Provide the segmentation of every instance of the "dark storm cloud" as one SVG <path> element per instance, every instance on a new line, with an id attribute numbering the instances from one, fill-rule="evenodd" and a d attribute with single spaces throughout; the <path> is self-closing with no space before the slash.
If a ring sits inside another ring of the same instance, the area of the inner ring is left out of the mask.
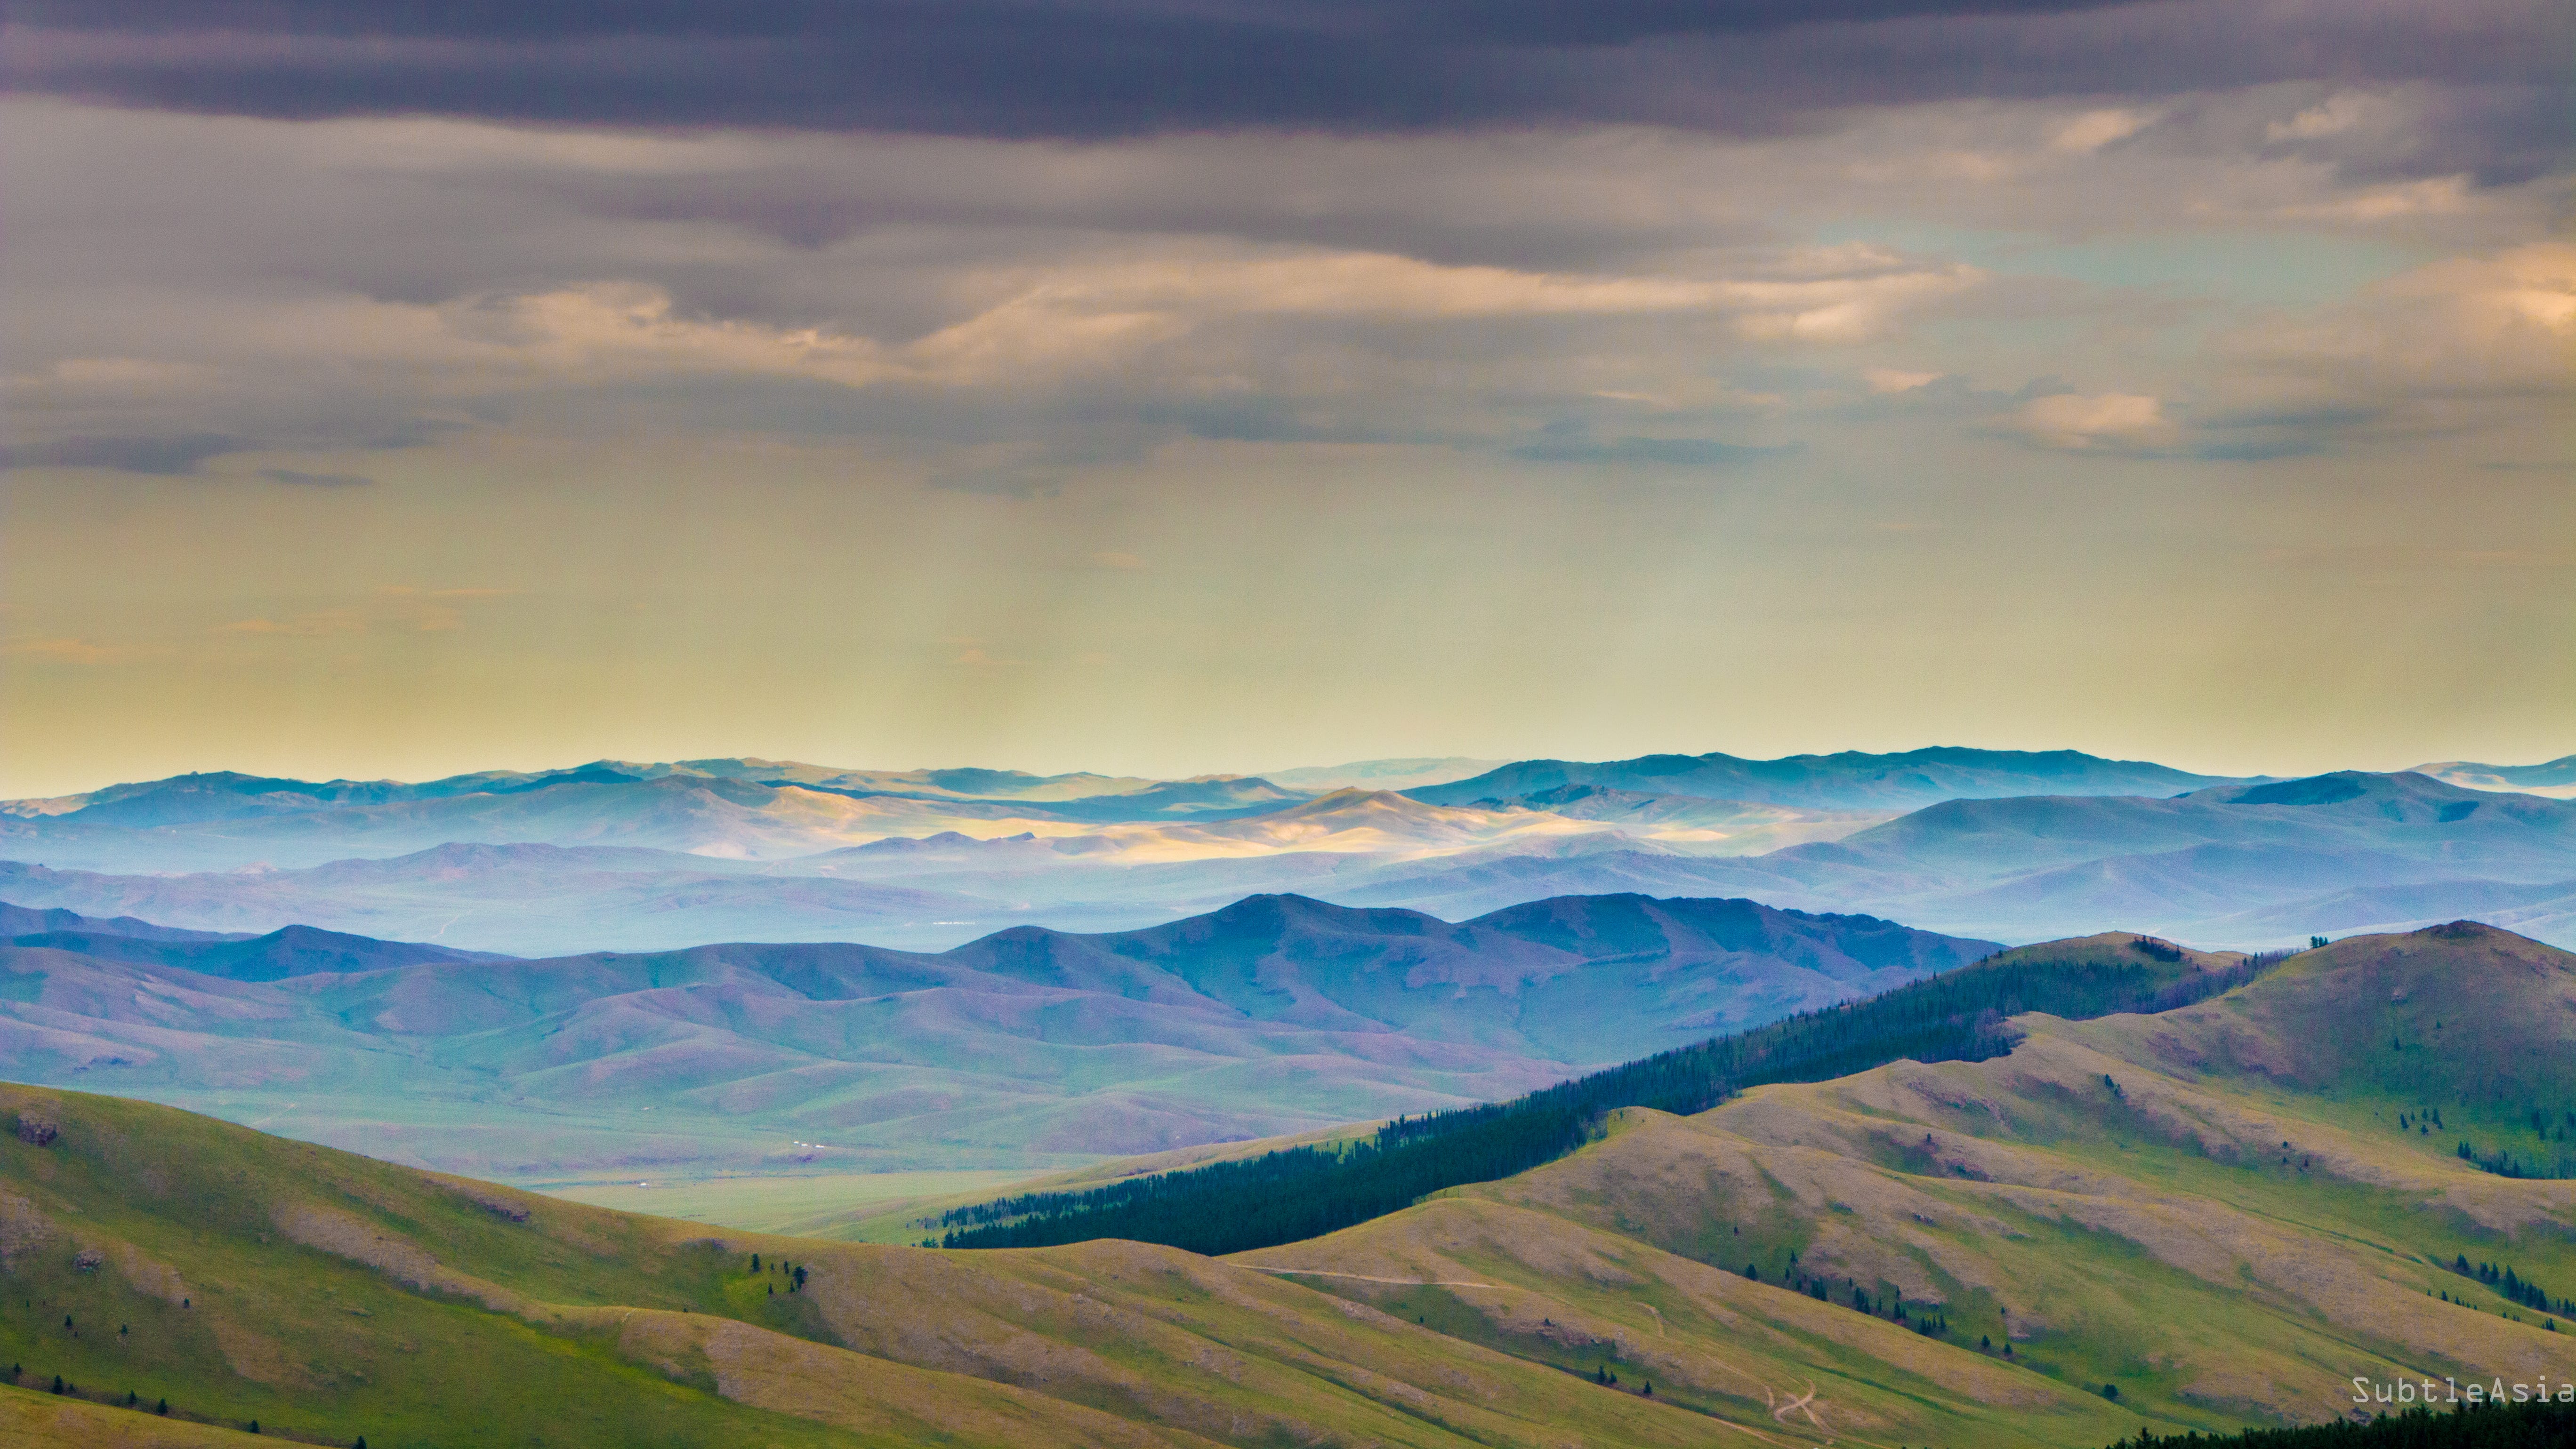
<path id="1" fill-rule="evenodd" d="M 1094 137 L 1244 127 L 1392 130 L 1572 122 L 1650 122 L 1747 133 L 1774 130 L 1814 107 L 1955 97 L 2176 90 L 2287 79 L 2553 81 L 2563 77 L 2565 12 L 2540 0 L 2457 0 L 2438 8 L 2363 0 L 2220 3 L 2216 0 L 1633 0 L 1593 4 L 1207 0 L 1203 3 L 1000 3 L 989 0 L 554 5 L 18 0 L 1 64 L 13 88 L 138 105 L 286 117 L 422 112 L 520 121 L 891 130 L 973 135 Z"/>

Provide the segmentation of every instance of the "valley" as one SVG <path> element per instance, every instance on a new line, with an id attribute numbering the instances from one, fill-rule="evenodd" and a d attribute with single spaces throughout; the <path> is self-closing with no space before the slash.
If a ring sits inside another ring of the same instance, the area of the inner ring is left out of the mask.
<path id="1" fill-rule="evenodd" d="M 1773 1444 L 2102 1445 L 2137 1432 L 2328 1420 L 2352 1412 L 2353 1381 L 2576 1375 L 2576 1341 L 2560 1318 L 2576 1288 L 2576 1184 L 2486 1171 L 2453 1151 L 2458 1136 L 2535 1153 L 2566 1125 L 2528 1107 L 2576 1110 L 2576 957 L 2490 927 L 2462 924 L 2311 949 L 2218 996 L 2155 1014 L 2014 1018 L 2011 1051 L 1976 1061 L 1899 1061 L 1823 1081 L 1755 1086 L 1695 1116 L 1627 1108 L 1573 1154 L 1511 1178 L 1457 1188 L 1326 1237 L 1215 1259 L 1132 1241 L 958 1252 L 773 1235 L 615 1212 L 353 1156 L 138 1102 L 24 1086 L 0 1090 L 0 1258 L 16 1300 L 0 1312 L 0 1348 L 23 1372 L 0 1406 L 37 1443 L 207 1443 L 244 1431 L 389 1445 L 456 1444 L 455 1423 L 567 1444 L 631 1442 L 645 1413 L 661 1443 L 1696 1444 L 1716 1435 Z M 85 1400 L 37 1393 L 59 1373 Z"/>
<path id="2" fill-rule="evenodd" d="M 1146 931 L 1081 936 L 1022 926 L 936 955 L 839 944 L 741 944 L 518 961 L 295 928 L 247 940 L 141 942 L 98 922 L 18 917 L 11 926 L 51 925 L 0 943 L 0 1055 L 20 1078 L 144 1096 L 397 1160 L 525 1182 L 682 1174 L 1039 1169 L 1512 1096 L 1580 1070 L 1894 986 L 1975 960 L 1995 943 L 1915 931 L 1873 918 L 1784 913 L 1747 902 L 1601 897 L 1535 902 L 1457 925 L 1407 910 L 1352 910 L 1294 896 L 1265 896 Z"/>

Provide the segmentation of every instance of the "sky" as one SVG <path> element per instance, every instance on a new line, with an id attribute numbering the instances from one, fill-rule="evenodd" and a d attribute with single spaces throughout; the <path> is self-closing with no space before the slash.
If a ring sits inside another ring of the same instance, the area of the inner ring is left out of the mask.
<path id="1" fill-rule="evenodd" d="M 2576 269 L 2570 125 L 2576 10 L 2514 1 L 1609 0 L 1588 5 L 1117 0 L 555 5 L 16 0 L 0 44 L 0 796 L 48 795 L 200 768 L 356 778 L 744 754 L 892 768 L 967 764 L 1171 775 L 1397 756 L 1616 758 L 1654 751 L 2069 747 L 2231 774 L 2542 760 L 2576 751 Z"/>

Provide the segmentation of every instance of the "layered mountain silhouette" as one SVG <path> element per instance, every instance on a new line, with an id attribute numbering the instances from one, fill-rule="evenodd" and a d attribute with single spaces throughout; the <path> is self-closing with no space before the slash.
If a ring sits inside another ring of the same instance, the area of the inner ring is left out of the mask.
<path id="1" fill-rule="evenodd" d="M 2576 940 L 2576 803 L 2461 788 L 2423 775 L 2344 772 L 2301 780 L 2215 787 L 2167 798 L 2066 796 L 1947 801 L 1842 838 L 1743 858 L 1702 859 L 1661 852 L 1599 852 L 1575 859 L 1539 860 L 1495 856 L 1388 875 L 1346 899 L 1415 901 L 1427 909 L 1464 913 L 1536 890 L 1736 892 L 1779 904 L 1867 911 L 2008 940 L 2045 938 L 2073 924 L 2121 920 L 2158 933 L 2201 942 L 2265 945 L 2322 933 L 2416 925 L 2478 911 L 2545 938 Z"/>
<path id="2" fill-rule="evenodd" d="M 1357 906 L 1404 906 L 1455 919 L 1562 894 L 1736 895 L 1809 910 L 1883 915 L 1982 938 L 2027 941 L 2088 932 L 2113 919 L 2207 946 L 2266 947 L 2356 931 L 2402 929 L 2473 913 L 2553 941 L 2576 943 L 2576 865 L 2566 801 L 2512 791 L 2509 779 L 2556 780 L 2566 765 L 2440 767 L 2460 781 L 2414 772 L 2229 782 L 2090 755 L 1948 750 L 1761 760 L 1675 755 L 1599 765 L 1533 761 L 1415 790 L 1294 790 L 1254 776 L 1169 781 L 981 770 L 861 771 L 757 760 L 595 765 L 534 775 L 474 775 L 416 785 L 199 776 L 7 806 L 0 817 L 1 895 L 31 905 L 259 935 L 288 924 L 536 957 L 590 949 L 659 950 L 710 939 L 851 941 L 935 951 L 1021 923 L 1092 932 L 1139 928 L 1213 910 L 1248 894 L 1297 893 Z"/>
<path id="3" fill-rule="evenodd" d="M 2151 763 L 2107 760 L 2074 751 L 2030 752 L 1931 747 L 1892 755 L 1849 752 L 1754 761 L 1727 755 L 1652 755 L 1616 762 L 1521 761 L 1478 776 L 1412 790 L 1414 797 L 1445 805 L 1524 797 L 1570 786 L 1593 786 L 1652 795 L 1670 795 L 1829 810 L 1907 810 L 1950 799 L 2032 795 L 2164 795 L 2223 782 L 2221 778 L 2187 773 Z"/>
<path id="4" fill-rule="evenodd" d="M 1066 826 L 1100 822 L 1215 819 L 1296 804 L 1310 797 L 1248 776 L 1159 781 L 1082 774 L 1046 776 L 986 769 L 867 771 L 758 760 L 726 759 L 657 764 L 604 761 L 556 772 L 480 772 L 428 782 L 310 782 L 226 773 L 191 775 L 0 807 L 0 846 L 58 865 L 230 867 L 253 863 L 306 865 L 350 855 L 392 855 L 452 842 L 643 846 L 738 858 L 773 858 L 952 824 L 1031 820 Z"/>
<path id="5" fill-rule="evenodd" d="M 121 964 L 165 966 L 233 981 L 268 982 L 309 975 L 362 973 L 412 966 L 507 961 L 510 957 L 411 943 L 385 941 L 297 925 L 256 937 L 234 938 L 145 927 L 156 934 L 137 937 L 120 928 L 125 921 L 94 922 L 78 917 L 79 925 L 10 935 L 9 948 L 58 951 Z"/>
<path id="6" fill-rule="evenodd" d="M 1351 910 L 1296 896 L 1263 896 L 1152 930 L 1092 936 L 1016 928 L 934 955 L 844 944 L 743 944 L 522 961 L 295 927 L 255 938 L 178 941 L 117 935 L 97 922 L 55 920 L 0 947 L 0 1056 L 16 1074 L 269 1115 L 303 1134 L 485 1171 L 534 1173 L 633 1161 L 755 1164 L 800 1141 L 841 1142 L 842 1163 L 1027 1163 L 1257 1135 L 1506 1095 L 1596 1064 L 1879 990 L 1975 959 L 1994 943 L 1925 933 L 1873 918 L 1780 912 L 1742 900 L 1577 899 L 1537 902 L 1461 924 L 1403 910 Z"/>

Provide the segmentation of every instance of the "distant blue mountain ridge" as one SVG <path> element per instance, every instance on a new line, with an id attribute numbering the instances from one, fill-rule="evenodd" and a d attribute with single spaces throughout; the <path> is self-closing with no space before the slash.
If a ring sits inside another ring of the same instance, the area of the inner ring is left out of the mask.
<path id="1" fill-rule="evenodd" d="M 1140 928 L 1268 892 L 1466 917 L 1553 895 L 1745 896 L 1783 907 L 1881 915 L 1982 938 L 2022 942 L 2124 925 L 2213 948 L 2288 945 L 2320 932 L 2407 929 L 2472 911 L 2541 940 L 2576 944 L 2576 802 L 2500 789 L 2502 773 L 2555 780 L 2564 767 L 2427 766 L 2438 771 L 2225 780 L 2077 753 L 1935 749 L 1751 761 L 1717 753 L 1607 762 L 1526 761 L 1405 793 L 1291 791 L 1249 775 L 1174 781 L 984 770 L 864 771 L 756 760 L 592 764 L 560 772 L 473 774 L 417 785 L 197 774 L 0 809 L 0 894 L 32 904 L 258 935 L 290 924 L 519 955 L 668 948 L 706 939 L 843 940 L 934 951 L 1020 923 L 1095 932 Z"/>
<path id="2" fill-rule="evenodd" d="M 2195 774 L 2152 763 L 2108 760 L 2075 751 L 2026 752 L 1939 747 L 1892 754 L 1842 753 L 1754 761 L 1725 754 L 1648 756 L 1598 764 L 1543 759 L 1517 762 L 1478 776 L 1405 792 L 1415 799 L 1447 806 L 1506 801 L 1572 786 L 1586 786 L 1641 793 L 1743 801 L 1825 810 L 1908 810 L 1950 799 L 2048 795 L 2161 795 L 2270 777 L 2222 777 Z"/>

